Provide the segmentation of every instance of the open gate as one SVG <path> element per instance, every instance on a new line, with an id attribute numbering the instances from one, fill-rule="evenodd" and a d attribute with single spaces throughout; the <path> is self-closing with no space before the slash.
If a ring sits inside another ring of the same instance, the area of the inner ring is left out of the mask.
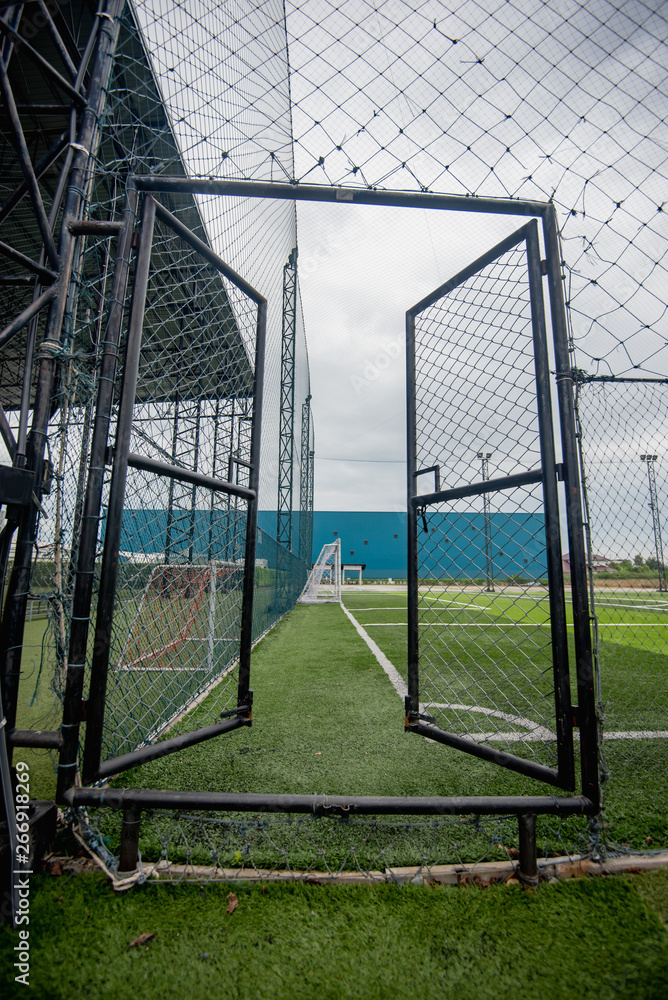
<path id="1" fill-rule="evenodd" d="M 591 749 L 597 743 L 591 693 L 579 684 L 582 697 L 588 699 L 587 712 L 578 714 L 571 696 L 569 660 L 573 658 L 573 629 L 589 629 L 574 601 L 574 620 L 567 618 L 561 540 L 565 506 L 558 495 L 565 468 L 557 459 L 557 448 L 565 438 L 563 406 L 558 421 L 553 418 L 551 368 L 555 368 L 546 330 L 542 283 L 548 267 L 541 261 L 537 222 L 531 221 L 407 311 L 409 693 L 406 707 L 407 729 L 564 789 L 575 789 L 574 725 L 587 726 L 581 737 Z M 571 535 L 582 531 L 582 522 L 569 525 Z"/>
<path id="2" fill-rule="evenodd" d="M 99 535 L 104 542 L 91 663 L 89 696 L 85 708 L 86 735 L 82 773 L 89 783 L 250 723 L 253 691 L 249 691 L 261 412 L 267 301 L 213 252 L 201 238 L 150 195 L 144 201 L 118 410 L 115 445 L 106 456 L 112 472 Z M 176 736 L 164 736 L 183 714 L 214 688 L 216 693 L 206 725 L 181 725 Z"/>

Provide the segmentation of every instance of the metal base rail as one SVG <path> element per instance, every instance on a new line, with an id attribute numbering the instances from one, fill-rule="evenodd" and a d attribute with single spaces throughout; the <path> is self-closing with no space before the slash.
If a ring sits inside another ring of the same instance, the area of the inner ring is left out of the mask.
<path id="1" fill-rule="evenodd" d="M 526 814 L 593 815 L 599 811 L 598 805 L 584 795 L 563 796 L 355 796 L 314 794 L 209 792 L 98 787 L 89 788 L 75 787 L 65 792 L 63 799 L 68 806 L 124 808 L 132 804 L 143 810 L 166 808 L 219 811 L 270 812 L 294 812 L 312 814 L 316 816 L 389 815 L 474 815 Z"/>
<path id="2" fill-rule="evenodd" d="M 260 812 L 293 812 L 348 819 L 353 815 L 477 815 L 509 814 L 518 816 L 519 834 L 518 876 L 523 885 L 533 888 L 539 881 L 537 855 L 536 820 L 537 814 L 592 815 L 599 811 L 598 805 L 584 796 L 491 796 L 463 797 L 341 796 L 251 793 L 194 792 L 105 788 L 79 788 L 70 788 L 64 795 L 65 802 L 72 807 L 109 807 L 123 812 L 119 865 L 119 873 L 128 874 L 136 870 L 139 862 L 139 838 L 142 811 L 160 809 Z"/>

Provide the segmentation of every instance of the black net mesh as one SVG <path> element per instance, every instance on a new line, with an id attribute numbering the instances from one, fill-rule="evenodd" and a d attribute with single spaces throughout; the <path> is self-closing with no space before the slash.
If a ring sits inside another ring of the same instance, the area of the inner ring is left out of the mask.
<path id="1" fill-rule="evenodd" d="M 648 788 L 665 752 L 666 711 L 662 635 L 665 402 L 661 385 L 619 379 L 666 379 L 666 21 L 664 4 L 639 0 L 545 3 L 459 4 L 312 0 L 134 1 L 119 13 L 105 95 L 84 192 L 84 216 L 118 221 L 128 172 L 383 188 L 555 202 L 558 211 L 589 510 L 591 571 L 607 728 L 613 733 L 652 733 L 652 737 L 610 739 L 604 757 L 613 776 L 634 769 Z M 289 201 L 165 196 L 167 206 L 269 300 L 267 359 L 255 635 L 289 607 L 310 562 L 313 430 L 304 325 L 299 300 L 295 312 L 294 419 L 292 425 L 292 552 L 277 547 L 280 437 L 283 270 L 297 242 L 296 208 Z M 145 646 L 131 635 L 146 614 L 157 632 L 175 630 L 147 609 L 166 586 L 181 622 L 179 670 L 168 674 L 174 693 L 154 699 L 154 720 L 127 721 L 127 743 L 144 738 L 206 687 L 206 678 L 181 668 L 196 645 L 202 657 L 235 641 L 230 585 L 241 537 L 234 506 L 131 472 L 119 604 L 127 635 L 114 646 L 120 667 L 147 657 Z M 114 254 L 113 241 L 88 236 L 77 242 L 48 439 L 54 486 L 44 497 L 29 604 L 49 613 L 46 635 L 31 621 L 24 638 L 29 675 L 60 692 L 66 661 L 73 584 L 105 314 Z M 541 667 L 546 640 L 540 536 L 536 519 L 541 500 L 538 486 L 480 502 L 457 531 L 438 511 L 429 515 L 426 572 L 440 611 L 424 610 L 424 636 L 450 622 L 438 587 L 455 576 L 448 561 L 454 552 L 470 560 L 465 575 L 481 593 L 460 644 L 464 658 L 488 658 L 493 632 L 506 635 L 496 710 L 549 729 Z M 241 366 L 232 366 L 225 391 L 211 392 L 209 367 L 193 363 L 198 350 L 211 351 L 207 322 L 238 324 L 226 334 L 243 361 L 244 311 L 217 277 L 187 257 L 176 261 L 159 247 L 146 336 L 157 368 L 144 373 L 133 450 L 224 470 L 234 449 L 247 448 L 241 408 L 248 403 Z M 496 303 L 511 331 L 507 357 L 470 361 L 464 421 L 457 428 L 467 453 L 454 456 L 457 476 L 473 479 L 532 465 L 536 417 L 524 400 L 531 361 L 523 345 L 526 302 L 509 260 L 507 304 Z M 3 45 L 9 80 L 46 213 L 59 235 L 63 189 L 75 151 L 80 112 L 68 91 L 16 46 Z M 16 156 L 17 136 L 4 116 L 0 148 L 3 240 L 38 261 L 43 242 Z M 58 4 L 53 17 L 84 91 L 91 81 L 82 62 L 97 19 L 89 4 Z M 0 351 L 0 399 L 16 432 L 27 343 L 25 329 Z M 35 4 L 1 13 L 68 80 L 73 75 Z M 15 256 L 3 276 L 3 327 L 43 289 Z M 503 734 L 506 719 L 443 708 L 465 732 Z M 500 429 L 513 408 L 522 452 L 507 449 Z M 508 410 L 485 409 L 485 394 L 495 381 L 504 387 Z M 151 671 L 174 655 L 166 638 L 151 646 Z M 176 372 L 168 354 L 178 349 L 178 325 L 189 341 Z M 455 705 L 452 676 L 431 700 Z M 25 383 L 34 386 L 38 364 L 29 355 Z M 130 670 L 117 669 L 115 682 L 137 684 Z M 43 311 L 35 326 L 38 349 L 45 328 Z M 523 738 L 524 753 L 549 745 Z M 468 589 L 459 586 L 457 603 L 468 603 Z"/>
<path id="2" fill-rule="evenodd" d="M 431 504 L 418 513 L 418 539 L 420 695 L 424 710 L 444 730 L 554 766 L 556 762 L 554 696 L 542 485 L 538 483 Z M 521 245 L 498 257 L 421 311 L 415 318 L 415 396 L 417 493 L 430 494 L 434 475 L 443 491 L 533 471 L 541 467 L 531 311 L 525 245 Z"/>

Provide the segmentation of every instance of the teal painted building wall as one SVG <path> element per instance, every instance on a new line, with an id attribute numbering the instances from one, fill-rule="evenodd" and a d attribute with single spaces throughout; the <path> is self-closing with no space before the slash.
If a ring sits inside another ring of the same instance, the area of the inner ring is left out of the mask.
<path id="1" fill-rule="evenodd" d="M 342 563 L 366 564 L 365 579 L 405 579 L 407 575 L 406 537 L 406 512 L 315 511 L 314 518 L 312 561 L 316 559 L 324 544 L 340 538 Z M 426 535 L 422 520 L 418 519 L 420 546 L 420 576 L 424 578 L 453 579 L 483 579 L 486 573 L 484 523 L 482 513 L 433 513 L 428 514 Z M 540 513 L 491 513 L 489 535 L 494 578 L 542 579 L 546 578 L 544 520 Z M 213 519 L 208 511 L 196 511 L 192 524 L 192 540 L 195 557 L 237 560 L 243 558 L 245 519 L 238 513 L 221 513 Z M 167 534 L 167 511 L 125 510 L 123 518 L 122 551 L 160 554 L 164 552 Z M 257 557 L 273 567 L 276 561 L 276 511 L 259 511 Z M 298 523 L 295 518 L 294 537 L 298 545 Z"/>
<path id="2" fill-rule="evenodd" d="M 315 511 L 314 517 L 313 561 L 324 544 L 340 537 L 342 563 L 366 563 L 364 577 L 368 579 L 407 578 L 406 514 L 402 512 L 341 512 Z M 427 578 L 480 579 L 486 576 L 483 514 L 479 513 L 435 513 L 428 514 L 427 524 L 429 540 L 426 541 L 422 520 L 418 521 L 421 554 L 420 575 Z M 499 579 L 517 576 L 528 579 L 546 578 L 544 520 L 543 515 L 517 512 L 512 514 L 494 513 L 490 515 L 490 538 L 494 577 Z"/>

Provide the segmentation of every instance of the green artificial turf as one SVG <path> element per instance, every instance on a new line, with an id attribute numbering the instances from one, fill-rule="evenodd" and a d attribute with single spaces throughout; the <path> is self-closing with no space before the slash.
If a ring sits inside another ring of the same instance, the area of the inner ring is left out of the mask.
<path id="1" fill-rule="evenodd" d="M 457 751 L 404 732 L 402 702 L 370 651 L 336 604 L 297 607 L 262 641 L 253 652 L 251 682 L 255 692 L 253 725 L 122 774 L 115 782 L 120 786 L 198 790 L 387 795 L 496 795 L 553 793 L 553 788 Z M 420 864 L 423 856 L 433 863 L 497 857 L 495 842 L 515 840 L 515 825 L 497 832 L 492 819 L 475 830 L 452 828 L 441 844 L 433 847 L 428 826 L 405 836 L 385 830 L 384 854 L 365 829 L 354 832 L 325 820 L 316 837 L 297 851 L 295 828 L 257 829 L 251 835 L 252 859 L 260 866 L 323 867 L 322 850 L 332 866 Z M 666 847 L 668 825 L 668 741 L 627 741 L 607 743 L 605 759 L 612 776 L 607 786 L 607 807 L 598 834 L 605 844 L 643 850 Z M 402 674 L 406 667 L 405 594 L 371 594 L 365 591 L 346 595 L 345 600 L 362 623 L 391 620 L 396 625 L 368 631 Z M 589 835 L 586 820 L 539 817 L 540 851 L 556 853 L 586 849 Z M 210 864 L 211 852 L 190 829 L 185 831 L 173 860 L 195 859 Z M 249 862 L 247 835 L 234 833 L 219 856 L 222 863 Z M 155 860 L 167 835 L 164 823 L 159 830 L 144 823 L 143 851 L 145 859 Z M 185 731 L 216 721 L 210 704 L 205 702 L 176 728 Z M 117 849 L 118 822 L 105 825 L 111 848 Z M 352 857 L 352 846 L 363 838 L 362 852 Z M 658 756 L 667 766 L 646 766 Z"/>
<path id="2" fill-rule="evenodd" d="M 43 618 L 26 622 L 18 698 L 16 727 L 20 729 L 32 729 L 51 730 L 58 729 L 62 720 L 62 704 L 52 685 L 53 657 L 50 647 L 53 638 L 47 630 L 47 620 Z M 14 752 L 14 761 L 22 760 L 30 765 L 30 794 L 32 799 L 54 799 L 56 783 L 55 767 L 57 763 L 56 754 L 50 751 L 21 748 Z"/>
<path id="3" fill-rule="evenodd" d="M 375 658 L 336 604 L 297 607 L 254 650 L 250 683 L 254 689 L 253 726 L 157 760 L 122 775 L 117 783 L 132 787 L 172 788 L 305 793 L 396 795 L 452 795 L 477 794 L 527 793 L 548 787 L 404 732 L 404 705 Z M 210 706 L 205 702 L 174 730 L 187 731 L 212 722 Z"/>
<path id="4" fill-rule="evenodd" d="M 337 604 L 298 607 L 260 643 L 253 654 L 254 724 L 121 774 L 115 783 L 122 787 L 313 794 L 400 795 L 492 795 L 553 793 L 553 788 L 404 731 L 404 704 L 374 657 Z M 229 817 L 214 816 L 196 823 L 182 817 L 176 822 L 152 815 L 143 822 L 140 846 L 144 860 L 157 860 L 164 851 L 171 861 L 211 864 L 213 858 L 223 864 L 300 869 L 381 869 L 390 866 L 448 863 L 507 857 L 499 843 L 513 844 L 517 837 L 517 822 L 490 817 L 471 822 L 457 819 L 437 824 L 428 817 L 400 817 L 382 822 L 326 819 L 234 816 L 232 829 L 224 824 Z M 587 847 L 587 824 L 585 819 L 539 818 L 541 848 L 558 854 Z M 111 851 L 118 852 L 120 817 L 103 812 L 100 828 Z M 176 728 L 185 731 L 214 722 L 206 701 Z"/>
<path id="5" fill-rule="evenodd" d="M 98 875 L 33 879 L 30 932 L 31 962 L 30 987 L 17 986 L 9 995 L 54 1000 L 91 997 L 95 1000 L 198 1000 L 204 998 L 303 1000 L 318 998 L 373 1000 L 418 996 L 427 1000 L 660 1000 L 668 994 L 668 935 L 658 915 L 666 908 L 666 874 L 592 879 L 542 885 L 531 893 L 517 887 L 365 886 L 313 886 L 298 884 L 234 887 L 239 906 L 227 913 L 229 886 L 147 886 L 116 896 Z M 0 938 L 3 979 L 11 985 L 14 933 L 4 928 Z M 140 934 L 154 934 L 148 944 L 129 947 Z"/>
<path id="6" fill-rule="evenodd" d="M 604 731 L 668 730 L 666 711 L 668 688 L 668 657 L 663 636 L 668 627 L 668 602 L 655 594 L 636 601 L 622 595 L 602 595 L 597 607 L 601 631 L 601 666 L 605 724 Z M 640 851 L 668 847 L 668 738 L 630 739 L 604 741 L 603 756 L 606 776 L 600 834 L 604 843 L 611 848 L 627 846 Z M 348 593 L 344 601 L 401 674 L 406 674 L 406 625 L 406 595 L 359 593 Z M 527 618 L 535 624 L 547 620 L 544 601 L 528 598 L 521 603 L 519 595 L 472 593 L 458 594 L 442 593 L 443 609 L 438 615 L 446 624 L 454 618 L 453 605 L 458 602 L 466 606 L 459 614 L 471 623 L 471 635 L 483 620 Z M 479 704 L 494 706 L 494 688 L 485 684 L 476 687 Z M 430 633 L 428 654 L 443 652 Z M 435 618 L 435 610 L 420 612 L 427 624 Z M 525 704 L 523 714 L 540 721 Z M 373 624 L 395 622 L 394 627 Z"/>

